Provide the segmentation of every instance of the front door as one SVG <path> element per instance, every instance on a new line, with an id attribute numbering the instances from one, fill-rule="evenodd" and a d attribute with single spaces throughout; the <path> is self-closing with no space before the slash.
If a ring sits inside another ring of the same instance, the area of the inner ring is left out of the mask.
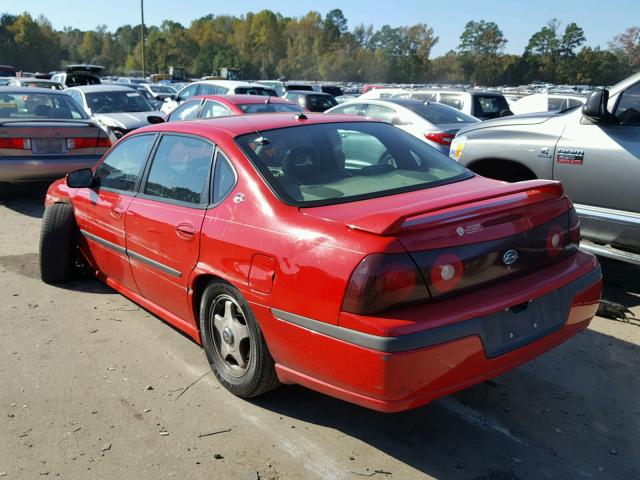
<path id="1" fill-rule="evenodd" d="M 160 139 L 147 171 L 138 196 L 134 198 L 126 212 L 126 243 L 134 278 L 142 295 L 153 303 L 183 320 L 188 320 L 190 311 L 187 294 L 189 276 L 198 261 L 201 228 L 209 201 L 209 183 L 214 147 L 209 141 L 193 136 L 174 134 L 163 134 Z"/>
<path id="2" fill-rule="evenodd" d="M 135 194 L 137 184 L 156 137 L 156 134 L 145 134 L 128 138 L 113 148 L 99 165 L 94 174 L 96 187 L 78 189 L 72 199 L 77 223 L 83 238 L 81 247 L 94 266 L 108 278 L 137 293 L 137 288 L 130 269 L 126 248 L 125 229 L 125 214 Z"/>

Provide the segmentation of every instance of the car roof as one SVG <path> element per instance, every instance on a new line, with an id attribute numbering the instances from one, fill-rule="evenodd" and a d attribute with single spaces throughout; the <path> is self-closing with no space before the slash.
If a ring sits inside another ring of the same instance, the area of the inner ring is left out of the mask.
<path id="1" fill-rule="evenodd" d="M 131 92 L 133 86 L 127 86 L 119 84 L 101 84 L 97 85 L 91 85 L 75 86 L 70 89 L 74 89 L 79 90 L 85 93 L 99 92 L 108 91 L 120 91 Z"/>
<path id="2" fill-rule="evenodd" d="M 57 90 L 53 90 L 49 88 L 30 87 L 8 86 L 0 86 L 0 94 L 4 93 L 8 93 L 15 94 L 15 93 L 22 94 L 34 94 L 36 93 L 45 94 L 66 95 L 65 91 Z"/>
<path id="3" fill-rule="evenodd" d="M 299 90 L 289 90 L 285 93 L 287 94 L 292 93 L 299 95 L 308 95 L 327 96 L 332 96 L 331 94 L 324 92 L 319 91 Z"/>
<path id="4" fill-rule="evenodd" d="M 200 135 L 207 138 L 211 138 L 222 134 L 231 137 L 275 129 L 294 127 L 305 125 L 346 122 L 350 123 L 359 122 L 371 122 L 368 118 L 351 115 L 340 114 L 306 113 L 268 113 L 257 115 L 242 115 L 212 118 L 203 120 L 172 122 L 151 125 L 135 130 L 136 133 L 151 132 L 170 132 Z M 303 115 L 304 119 L 299 116 Z"/>
<path id="5" fill-rule="evenodd" d="M 205 99 L 222 101 L 222 102 L 234 104 L 263 104 L 267 103 L 280 104 L 290 104 L 297 105 L 297 104 L 281 97 L 270 97 L 259 95 L 254 95 L 234 94 L 232 95 L 200 95 L 191 97 L 189 100 L 194 99 Z"/>
<path id="6" fill-rule="evenodd" d="M 243 81 L 227 80 L 200 80 L 195 82 L 192 82 L 192 84 L 209 84 L 227 87 L 229 88 L 242 87 L 259 87 L 264 88 L 267 86 L 257 83 Z"/>

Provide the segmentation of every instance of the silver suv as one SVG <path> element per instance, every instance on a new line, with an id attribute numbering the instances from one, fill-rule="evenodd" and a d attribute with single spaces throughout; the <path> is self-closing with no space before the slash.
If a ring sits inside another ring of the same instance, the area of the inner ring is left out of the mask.
<path id="1" fill-rule="evenodd" d="M 591 241 L 583 243 L 584 248 L 602 255 L 640 264 L 640 72 L 607 89 L 592 92 L 583 108 L 575 107 L 560 111 L 507 117 L 470 125 L 460 130 L 450 147 L 450 157 L 481 175 L 507 181 L 517 181 L 536 178 L 561 180 L 582 219 L 582 237 Z"/>

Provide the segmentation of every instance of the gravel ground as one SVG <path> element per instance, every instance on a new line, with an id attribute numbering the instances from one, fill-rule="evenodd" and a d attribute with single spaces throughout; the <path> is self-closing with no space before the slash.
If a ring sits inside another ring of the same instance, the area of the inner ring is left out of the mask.
<path id="1" fill-rule="evenodd" d="M 92 278 L 79 278 L 62 288 L 45 285 L 38 278 L 37 253 L 43 189 L 19 189 L 0 209 L 0 478 L 23 479 L 50 477 L 77 479 L 133 478 L 226 479 L 422 479 L 426 478 L 490 480 L 541 479 L 640 479 L 640 326 L 596 317 L 588 330 L 540 358 L 498 378 L 403 414 L 380 414 L 295 386 L 286 386 L 251 402 L 235 398 L 217 384 L 199 347 L 163 322 Z M 623 303 L 640 317 L 640 270 L 612 262 L 605 262 L 605 298 Z"/>

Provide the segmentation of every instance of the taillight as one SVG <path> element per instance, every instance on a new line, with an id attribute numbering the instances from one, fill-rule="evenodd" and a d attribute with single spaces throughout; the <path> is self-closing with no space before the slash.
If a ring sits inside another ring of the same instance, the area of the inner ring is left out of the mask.
<path id="1" fill-rule="evenodd" d="M 463 263 L 459 257 L 450 253 L 445 253 L 436 259 L 431 269 L 430 276 L 430 284 L 437 292 L 442 293 L 448 292 L 454 289 L 459 283 L 462 278 L 464 271 Z"/>
<path id="2" fill-rule="evenodd" d="M 450 133 L 445 133 L 439 132 L 441 133 L 429 133 L 425 134 L 425 138 L 436 143 L 441 145 L 450 146 L 451 143 L 455 135 Z"/>
<path id="3" fill-rule="evenodd" d="M 420 301 L 428 301 L 430 297 L 422 276 L 408 254 L 375 254 L 365 257 L 357 267 L 351 276 L 345 295 L 342 310 L 358 314 L 374 314 L 393 307 Z"/>
<path id="4" fill-rule="evenodd" d="M 0 149 L 31 150 L 31 140 L 27 138 L 0 138 Z"/>
<path id="5" fill-rule="evenodd" d="M 580 220 L 575 209 L 576 208 L 571 207 L 569 211 L 569 228 L 568 226 L 569 234 L 569 243 L 575 245 L 577 249 L 578 245 L 579 246 L 581 234 L 580 231 Z"/>
<path id="6" fill-rule="evenodd" d="M 93 138 L 89 137 L 82 137 L 80 138 L 67 138 L 66 142 L 68 151 L 69 150 L 87 148 L 106 147 L 110 147 L 111 144 L 108 138 L 104 137 Z"/>

